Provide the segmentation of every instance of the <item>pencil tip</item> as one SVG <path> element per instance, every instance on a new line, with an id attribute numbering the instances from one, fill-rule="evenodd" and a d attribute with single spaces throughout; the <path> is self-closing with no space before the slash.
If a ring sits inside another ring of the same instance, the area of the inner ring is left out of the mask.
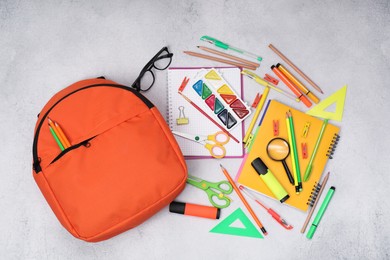
<path id="1" fill-rule="evenodd" d="M 200 48 L 200 46 L 195 46 L 198 48 Z"/>

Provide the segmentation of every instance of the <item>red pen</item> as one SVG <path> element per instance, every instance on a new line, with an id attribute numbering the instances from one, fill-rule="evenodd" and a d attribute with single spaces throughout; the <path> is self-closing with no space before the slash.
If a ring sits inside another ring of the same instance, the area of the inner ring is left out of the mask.
<path id="1" fill-rule="evenodd" d="M 311 107 L 312 104 L 310 100 L 290 81 L 275 65 L 272 65 L 271 68 L 278 78 L 284 82 L 284 84 L 288 86 L 291 90 L 307 107 Z"/>
<path id="2" fill-rule="evenodd" d="M 293 228 L 293 226 L 289 224 L 278 214 L 272 209 L 268 207 L 267 207 L 263 204 L 256 198 L 251 194 L 248 192 L 244 186 L 240 185 L 239 188 L 241 190 L 249 197 L 255 201 L 257 203 L 267 210 L 268 213 L 280 224 L 286 229 L 289 230 Z"/>

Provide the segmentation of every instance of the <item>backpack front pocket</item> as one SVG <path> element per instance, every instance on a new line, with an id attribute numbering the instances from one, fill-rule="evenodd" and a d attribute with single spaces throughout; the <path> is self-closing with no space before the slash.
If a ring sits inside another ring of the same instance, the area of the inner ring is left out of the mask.
<path id="1" fill-rule="evenodd" d="M 176 169 L 183 169 L 181 162 L 177 160 L 178 156 L 167 137 L 151 112 L 147 112 L 136 116 L 98 135 L 90 141 L 90 147 L 81 146 L 66 153 L 58 160 L 42 171 L 59 205 L 73 227 L 81 237 L 87 237 L 94 236 L 122 222 L 144 214 L 149 216 L 156 211 L 160 201 L 171 194 L 185 180 L 185 176 L 177 175 Z M 132 227 L 140 223 L 133 222 Z"/>

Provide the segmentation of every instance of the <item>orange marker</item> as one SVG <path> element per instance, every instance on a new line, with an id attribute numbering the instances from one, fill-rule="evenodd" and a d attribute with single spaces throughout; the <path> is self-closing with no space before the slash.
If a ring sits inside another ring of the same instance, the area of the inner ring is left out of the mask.
<path id="1" fill-rule="evenodd" d="M 283 81 L 285 85 L 287 85 L 292 91 L 307 107 L 311 107 L 312 104 L 310 100 L 305 96 L 303 94 L 279 69 L 276 66 L 272 65 L 271 68 L 275 74 L 279 77 L 279 79 Z"/>
<path id="2" fill-rule="evenodd" d="M 316 96 L 305 86 L 291 73 L 282 65 L 279 62 L 276 66 L 292 83 L 296 86 L 310 99 L 315 103 L 317 104 L 319 102 L 319 98 Z"/>
<path id="3" fill-rule="evenodd" d="M 268 234 L 266 230 L 263 226 L 259 219 L 257 217 L 252 209 L 242 194 L 240 190 L 236 185 L 233 180 L 230 176 L 226 169 L 220 164 L 222 171 L 230 183 L 249 212 L 261 230 L 264 235 L 266 235 Z"/>
<path id="4" fill-rule="evenodd" d="M 220 209 L 215 207 L 199 205 L 195 204 L 185 203 L 173 201 L 169 206 L 169 211 L 173 213 L 175 213 L 187 215 L 200 217 L 214 219 L 219 219 L 220 215 Z"/>

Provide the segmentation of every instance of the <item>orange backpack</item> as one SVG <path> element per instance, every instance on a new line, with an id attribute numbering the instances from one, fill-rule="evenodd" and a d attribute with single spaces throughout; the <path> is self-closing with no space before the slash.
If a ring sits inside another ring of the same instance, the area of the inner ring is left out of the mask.
<path id="1" fill-rule="evenodd" d="M 95 242 L 107 239 L 138 225 L 167 205 L 184 189 L 187 175 L 186 165 L 182 154 L 166 123 L 156 107 L 145 97 L 133 89 L 102 78 L 79 81 L 53 96 L 40 113 L 36 125 L 33 146 L 33 176 L 41 191 L 60 222 L 73 236 L 86 241 Z M 48 117 L 59 123 L 71 146 L 61 151 L 50 131 L 48 124 Z"/>

